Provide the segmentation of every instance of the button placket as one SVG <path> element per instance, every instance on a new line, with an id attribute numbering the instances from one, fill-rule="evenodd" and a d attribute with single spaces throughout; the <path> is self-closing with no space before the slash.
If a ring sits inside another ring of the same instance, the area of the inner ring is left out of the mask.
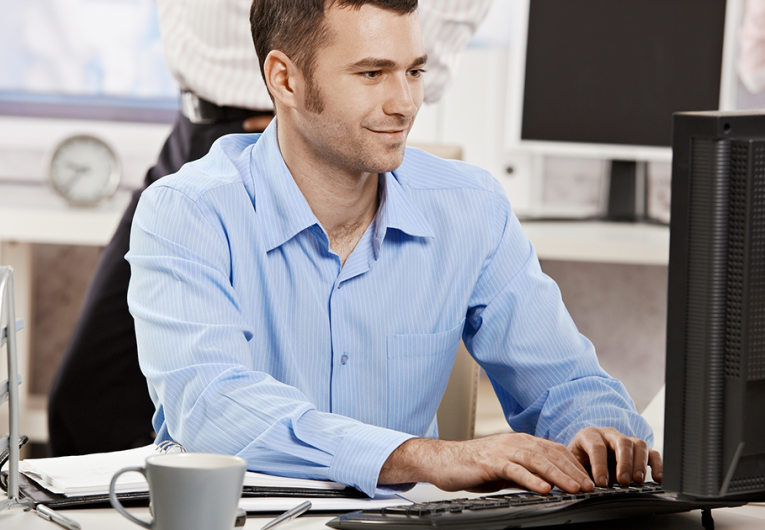
<path id="1" fill-rule="evenodd" d="M 344 294 L 343 281 L 336 279 L 330 303 L 330 321 L 332 340 L 332 362 L 335 367 L 330 388 L 331 392 L 332 412 L 345 414 L 349 412 L 342 405 L 338 408 L 334 403 L 339 403 L 348 392 L 348 382 L 349 373 L 344 367 L 350 359 L 347 350 L 347 331 L 343 325 L 344 319 L 343 314 L 345 305 L 343 301 L 344 295 L 340 293 L 341 289 Z"/>

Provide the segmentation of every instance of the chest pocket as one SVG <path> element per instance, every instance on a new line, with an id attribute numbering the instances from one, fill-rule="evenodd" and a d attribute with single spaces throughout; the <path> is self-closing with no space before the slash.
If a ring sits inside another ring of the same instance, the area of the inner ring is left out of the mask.
<path id="1" fill-rule="evenodd" d="M 419 334 L 391 335 L 387 337 L 388 389 L 388 427 L 397 430 L 420 436 L 432 434 L 430 430 L 435 424 L 436 412 L 445 391 L 455 359 L 465 320 L 463 319 L 456 327 L 448 331 L 432 334 Z"/>

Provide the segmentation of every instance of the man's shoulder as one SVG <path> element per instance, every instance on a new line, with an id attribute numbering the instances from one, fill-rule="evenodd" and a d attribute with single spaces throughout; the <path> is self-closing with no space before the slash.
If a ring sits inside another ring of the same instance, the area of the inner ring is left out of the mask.
<path id="1" fill-rule="evenodd" d="M 249 173 L 252 147 L 259 141 L 260 134 L 230 134 L 220 138 L 214 142 L 208 154 L 197 160 L 184 164 L 179 171 L 156 181 L 149 189 L 171 189 L 183 194 L 193 201 L 197 201 L 203 196 L 214 190 L 230 187 L 244 191 L 248 185 L 247 180 Z"/>
<path id="2" fill-rule="evenodd" d="M 462 161 L 440 158 L 421 149 L 407 146 L 405 155 L 402 165 L 394 172 L 398 180 L 405 186 L 414 190 L 435 190 L 464 189 L 491 192 L 496 189 L 494 177 L 486 170 Z"/>

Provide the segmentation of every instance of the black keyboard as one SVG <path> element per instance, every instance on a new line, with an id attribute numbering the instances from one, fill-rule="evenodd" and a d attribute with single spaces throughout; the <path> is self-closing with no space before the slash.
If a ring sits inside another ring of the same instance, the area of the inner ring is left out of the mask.
<path id="1" fill-rule="evenodd" d="M 350 513 L 334 519 L 327 524 L 332 528 L 365 530 L 370 528 L 421 529 L 425 527 L 434 528 L 456 528 L 498 530 L 617 519 L 622 518 L 683 512 L 698 509 L 708 509 L 729 505 L 724 503 L 701 503 L 681 500 L 664 492 L 660 484 L 654 483 L 604 488 L 596 487 L 592 492 L 571 494 L 556 489 L 547 494 L 524 493 L 489 495 L 474 499 L 459 499 L 429 502 L 384 508 L 380 511 L 363 511 Z"/>

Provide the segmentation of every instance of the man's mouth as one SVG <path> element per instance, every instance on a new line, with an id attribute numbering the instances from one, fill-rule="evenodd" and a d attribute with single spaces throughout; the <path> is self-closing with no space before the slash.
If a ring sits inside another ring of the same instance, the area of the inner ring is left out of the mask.
<path id="1" fill-rule="evenodd" d="M 392 129 L 388 130 L 382 129 L 384 130 L 376 129 L 368 129 L 372 132 L 384 136 L 394 138 L 404 135 L 408 129 Z"/>

